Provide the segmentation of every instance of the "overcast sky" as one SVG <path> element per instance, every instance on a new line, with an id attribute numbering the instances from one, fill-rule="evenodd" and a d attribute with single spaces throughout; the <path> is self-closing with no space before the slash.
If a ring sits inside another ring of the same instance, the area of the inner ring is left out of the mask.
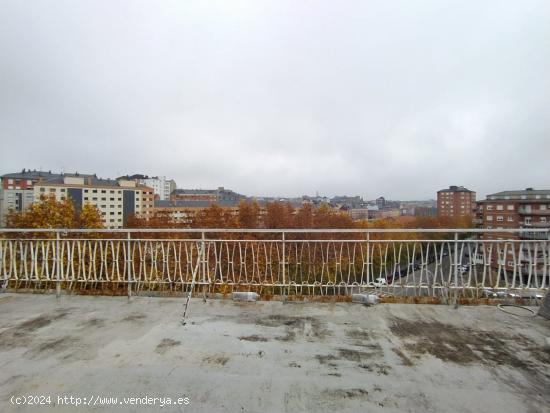
<path id="1" fill-rule="evenodd" d="M 298 196 L 303 194 L 381 196 L 393 199 L 434 199 L 437 189 L 460 184 L 478 192 L 478 198 L 504 189 L 550 188 L 550 0 L 374 1 L 258 1 L 161 1 L 8 1 L 0 0 L 0 173 L 16 172 L 23 168 L 74 171 L 108 177 L 135 172 L 174 178 L 180 188 L 227 187 L 248 195 Z"/>

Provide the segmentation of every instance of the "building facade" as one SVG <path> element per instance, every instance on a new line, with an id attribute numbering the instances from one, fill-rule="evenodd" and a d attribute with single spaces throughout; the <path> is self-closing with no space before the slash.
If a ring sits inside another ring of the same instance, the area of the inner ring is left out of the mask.
<path id="1" fill-rule="evenodd" d="M 58 179 L 64 176 L 68 177 L 77 175 L 73 174 L 67 174 L 63 175 L 49 171 L 40 171 L 23 169 L 21 172 L 6 174 L 0 177 L 0 226 L 3 227 L 6 225 L 6 217 L 9 211 L 21 212 L 33 203 L 35 198 L 34 186 L 37 182 Z M 93 177 L 93 175 L 79 175 L 82 177 Z"/>
<path id="2" fill-rule="evenodd" d="M 246 200 L 245 196 L 223 187 L 220 187 L 216 189 L 177 189 L 172 192 L 170 198 L 171 201 L 203 201 L 220 205 L 224 203 L 234 203 L 238 204 L 241 200 Z"/>
<path id="3" fill-rule="evenodd" d="M 133 175 L 128 175 L 117 178 L 117 180 L 134 180 L 139 184 L 148 187 L 152 188 L 154 193 L 155 199 L 160 200 L 170 200 L 170 195 L 176 188 L 176 183 L 174 180 L 168 179 L 164 176 L 160 176 L 150 177 L 146 175 L 140 174 L 135 174 Z"/>
<path id="4" fill-rule="evenodd" d="M 550 229 L 550 190 L 535 190 L 531 188 L 523 190 L 504 191 L 488 195 L 485 200 L 478 202 L 477 213 L 478 228 L 497 230 L 502 229 Z M 533 253 L 538 240 L 548 240 L 550 233 L 532 232 L 512 233 L 495 231 L 490 233 L 483 234 L 483 239 L 490 240 L 505 241 L 496 245 L 492 253 L 493 268 L 499 266 L 509 272 L 514 272 L 514 266 L 521 265 L 521 256 Z M 537 249 L 538 254 L 545 253 L 544 245 L 540 244 Z M 506 243 L 505 240 L 525 240 L 525 243 Z M 478 263 L 483 263 L 483 256 L 476 257 Z M 541 256 L 538 263 L 543 263 L 545 257 Z M 522 273 L 529 269 L 521 268 Z"/>
<path id="5" fill-rule="evenodd" d="M 476 193 L 461 186 L 451 186 L 447 189 L 443 189 L 437 192 L 437 213 L 438 217 L 460 218 L 471 217 L 475 214 L 476 206 Z"/>
<path id="6" fill-rule="evenodd" d="M 144 186 L 152 188 L 156 199 L 163 200 L 170 200 L 170 196 L 172 192 L 176 189 L 176 184 L 174 180 L 170 180 L 163 176 L 164 177 L 155 177 L 139 179 L 138 183 Z"/>
<path id="7" fill-rule="evenodd" d="M 154 206 L 154 196 L 152 188 L 141 185 L 132 180 L 119 180 L 101 179 L 94 176 L 81 176 L 76 174 L 71 176 L 65 175 L 36 182 L 33 189 L 35 202 L 39 202 L 42 197 L 53 196 L 58 200 L 63 200 L 69 198 L 73 201 L 76 211 L 80 211 L 84 204 L 90 204 L 96 206 L 100 212 L 104 226 L 110 229 L 116 229 L 123 228 L 128 218 L 132 214 L 148 218 Z"/>

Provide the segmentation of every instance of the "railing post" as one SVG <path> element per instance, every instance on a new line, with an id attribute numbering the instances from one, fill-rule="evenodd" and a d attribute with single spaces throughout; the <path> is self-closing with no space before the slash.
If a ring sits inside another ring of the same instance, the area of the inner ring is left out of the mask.
<path id="1" fill-rule="evenodd" d="M 366 257 L 367 263 L 367 284 L 369 284 L 370 280 L 370 232 L 367 232 L 367 240 L 366 238 L 367 246 L 367 253 Z"/>
<path id="2" fill-rule="evenodd" d="M 60 283 L 61 279 L 61 273 L 60 275 L 61 269 L 60 248 L 60 232 L 58 229 L 56 232 L 56 298 L 59 300 L 61 292 L 61 287 Z"/>
<path id="3" fill-rule="evenodd" d="M 2 293 L 5 293 L 7 287 L 8 279 L 7 277 L 8 275 L 4 268 L 4 261 L 3 263 L 4 257 L 4 248 L 7 248 L 7 242 L 5 246 L 1 244 L 0 245 L 0 270 L 2 271 L 3 275 L 3 280 L 1 290 Z"/>
<path id="4" fill-rule="evenodd" d="M 204 230 L 201 234 L 201 247 L 202 251 L 201 258 L 202 275 L 203 289 L 203 301 L 206 302 L 206 257 L 205 250 L 206 252 L 205 245 L 205 234 Z"/>
<path id="5" fill-rule="evenodd" d="M 283 292 L 285 291 L 286 279 L 286 245 L 285 239 L 286 241 L 285 233 L 286 232 L 282 231 L 282 274 Z M 284 292 L 283 295 L 285 295 Z"/>
<path id="6" fill-rule="evenodd" d="M 454 239 L 454 280 L 455 288 L 454 305 L 455 309 L 458 308 L 458 234 L 459 233 L 455 232 Z"/>
<path id="7" fill-rule="evenodd" d="M 131 285 L 132 281 L 131 264 L 132 260 L 131 259 L 131 234 L 129 231 L 127 234 L 127 248 L 126 261 L 127 269 L 128 291 L 128 301 L 130 301 L 132 294 L 132 289 Z"/>

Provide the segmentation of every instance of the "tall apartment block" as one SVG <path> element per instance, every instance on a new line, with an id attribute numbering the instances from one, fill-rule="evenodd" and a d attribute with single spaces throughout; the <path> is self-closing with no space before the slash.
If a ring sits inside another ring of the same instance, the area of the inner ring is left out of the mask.
<path id="1" fill-rule="evenodd" d="M 461 186 L 451 186 L 447 189 L 443 189 L 437 192 L 437 213 L 438 217 L 444 217 L 457 218 L 469 216 L 473 216 L 476 208 L 476 193 Z"/>

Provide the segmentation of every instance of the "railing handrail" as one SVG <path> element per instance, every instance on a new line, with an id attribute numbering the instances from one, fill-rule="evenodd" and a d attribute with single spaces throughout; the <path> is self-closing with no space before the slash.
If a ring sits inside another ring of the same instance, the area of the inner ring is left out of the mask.
<path id="1" fill-rule="evenodd" d="M 273 233 L 277 234 L 288 233 L 362 233 L 366 234 L 373 233 L 477 233 L 550 233 L 550 228 L 505 228 L 499 229 L 457 228 L 439 228 L 435 229 L 417 228 L 410 228 L 404 229 L 400 228 L 382 229 L 284 229 L 264 229 L 214 228 L 143 228 L 139 229 L 135 228 L 121 229 L 98 229 L 30 228 L 0 228 L 0 233 L 78 233 L 121 233 L 125 234 L 130 233 Z"/>

